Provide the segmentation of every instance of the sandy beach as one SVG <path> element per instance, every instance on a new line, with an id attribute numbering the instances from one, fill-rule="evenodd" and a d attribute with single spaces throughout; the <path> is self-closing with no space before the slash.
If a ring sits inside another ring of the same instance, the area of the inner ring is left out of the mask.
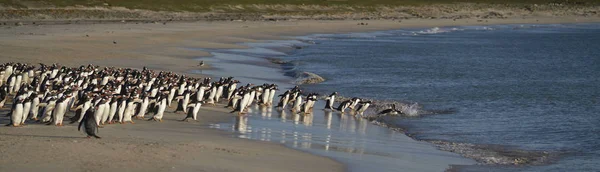
<path id="1" fill-rule="evenodd" d="M 0 171 L 31 171 L 35 170 L 58 171 L 112 171 L 116 170 L 123 171 L 344 171 L 344 165 L 331 159 L 291 149 L 279 144 L 234 138 L 229 132 L 212 129 L 208 125 L 231 120 L 234 115 L 219 105 L 213 107 L 202 107 L 199 122 L 178 122 L 186 116 L 182 114 L 165 114 L 165 122 L 138 121 L 134 124 L 113 124 L 99 130 L 102 140 L 86 139 L 83 133 L 77 131 L 76 124 L 58 127 L 32 123 L 24 127 L 15 128 L 3 126 L 8 123 L 8 117 L 3 117 L 10 109 L 2 109 L 0 120 L 0 151 L 4 156 L 0 160 Z M 600 17 L 543 17 L 537 18 L 491 19 L 486 20 L 472 19 L 421 19 L 397 21 L 388 20 L 354 21 L 349 20 L 337 21 L 223 22 L 179 22 L 151 24 L 131 23 L 50 25 L 28 24 L 21 26 L 0 26 L 0 62 L 50 63 L 58 63 L 69 66 L 77 66 L 89 64 L 139 69 L 146 67 L 154 70 L 173 71 L 193 76 L 202 77 L 190 71 L 199 69 L 197 58 L 212 55 L 199 49 L 247 48 L 236 43 L 286 39 L 292 36 L 325 33 L 361 32 L 409 28 L 424 28 L 446 26 L 509 24 L 531 23 L 536 24 L 600 22 Z M 210 64 L 201 68 L 210 70 Z M 369 25 L 356 25 L 361 22 Z"/>

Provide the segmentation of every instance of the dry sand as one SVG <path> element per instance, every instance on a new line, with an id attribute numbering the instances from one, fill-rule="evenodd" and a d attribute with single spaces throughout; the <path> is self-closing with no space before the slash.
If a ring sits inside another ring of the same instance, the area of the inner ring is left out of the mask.
<path id="1" fill-rule="evenodd" d="M 21 128 L 0 127 L 0 171 L 31 171 L 35 170 L 58 171 L 255 171 L 343 171 L 343 165 L 333 160 L 290 149 L 278 144 L 232 138 L 230 133 L 208 128 L 209 124 L 230 120 L 233 116 L 220 107 L 204 107 L 200 114 L 200 122 L 189 123 L 175 121 L 184 117 L 184 114 L 167 114 L 163 123 L 139 121 L 135 124 L 116 124 L 100 129 L 100 135 L 103 139 L 85 139 L 83 133 L 77 131 L 75 124 L 60 127 L 32 124 Z M 484 21 L 478 21 L 474 19 L 455 20 L 359 21 L 369 23 L 365 26 L 357 25 L 358 21 L 297 21 L 275 22 L 207 22 L 152 24 L 121 23 L 115 24 L 43 25 L 7 26 L 0 27 L 0 62 L 58 63 L 70 66 L 77 66 L 91 63 L 104 66 L 112 66 L 136 68 L 148 67 L 155 70 L 165 70 L 186 73 L 193 69 L 198 69 L 195 57 L 211 55 L 200 48 L 246 48 L 235 43 L 279 39 L 287 39 L 281 36 L 295 36 L 316 33 L 330 33 L 386 30 L 413 27 L 427 27 L 465 25 L 481 25 L 519 23 L 553 23 L 600 22 L 599 18 L 563 17 L 559 18 L 491 19 Z M 9 123 L 3 115 L 9 112 L 5 109 L 0 112 L 1 117 L 0 124 Z"/>

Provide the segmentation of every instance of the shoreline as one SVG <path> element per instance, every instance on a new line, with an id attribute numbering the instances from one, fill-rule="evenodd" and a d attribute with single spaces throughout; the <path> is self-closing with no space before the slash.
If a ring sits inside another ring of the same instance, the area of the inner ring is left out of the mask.
<path id="1" fill-rule="evenodd" d="M 161 24 L 134 25 L 128 28 L 129 24 L 111 24 L 23 26 L 7 28 L 0 26 L 0 44 L 4 53 L 0 55 L 4 62 L 13 61 L 34 63 L 35 62 L 57 62 L 72 66 L 84 65 L 93 62 L 98 65 L 141 68 L 147 64 L 151 69 L 160 70 L 167 70 L 194 75 L 189 71 L 194 71 L 197 57 L 211 58 L 208 52 L 193 50 L 200 48 L 215 48 L 219 49 L 236 48 L 248 48 L 237 44 L 243 42 L 261 42 L 265 40 L 274 40 L 291 39 L 287 36 L 296 36 L 307 35 L 311 33 L 332 33 L 363 32 L 406 28 L 443 26 L 443 24 L 473 25 L 484 25 L 507 24 L 511 22 L 517 22 L 512 24 L 522 24 L 535 21 L 539 23 L 566 22 L 570 23 L 585 22 L 599 22 L 599 18 L 590 18 L 574 21 L 567 19 L 558 20 L 552 19 L 529 19 L 505 21 L 479 22 L 475 20 L 466 20 L 460 24 L 450 20 L 442 20 L 443 22 L 436 20 L 403 21 L 400 26 L 396 21 L 369 21 L 369 26 L 357 26 L 355 21 L 326 21 L 270 22 L 205 22 Z M 216 33 L 196 33 L 199 32 L 216 30 Z M 150 63 L 140 64 L 140 60 L 144 60 Z M 328 29 L 322 27 L 334 25 Z M 116 45 L 110 42 L 116 40 Z"/>

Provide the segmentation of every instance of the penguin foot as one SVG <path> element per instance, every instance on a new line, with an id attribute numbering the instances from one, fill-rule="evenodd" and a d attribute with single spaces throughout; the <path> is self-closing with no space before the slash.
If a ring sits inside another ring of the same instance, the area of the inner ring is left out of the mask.
<path id="1" fill-rule="evenodd" d="M 130 121 L 131 124 L 136 124 L 132 121 Z"/>
<path id="2" fill-rule="evenodd" d="M 163 122 L 163 120 L 161 119 L 159 119 L 159 122 Z"/>
<path id="3" fill-rule="evenodd" d="M 104 128 L 104 126 L 96 126 L 99 128 Z"/>

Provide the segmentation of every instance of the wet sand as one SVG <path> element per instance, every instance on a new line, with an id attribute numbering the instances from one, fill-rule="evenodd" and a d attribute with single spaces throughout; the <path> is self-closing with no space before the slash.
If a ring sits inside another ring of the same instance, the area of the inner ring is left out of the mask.
<path id="1" fill-rule="evenodd" d="M 4 156 L 0 160 L 0 171 L 31 171 L 35 170 L 60 171 L 70 170 L 91 171 L 109 171 L 116 170 L 139 171 L 343 171 L 345 166 L 333 160 L 290 149 L 278 144 L 233 138 L 230 133 L 209 128 L 210 124 L 226 122 L 235 117 L 224 109 L 219 107 L 203 108 L 200 113 L 200 123 L 187 123 L 175 121 L 184 117 L 184 114 L 167 114 L 163 123 L 140 121 L 135 124 L 113 125 L 100 129 L 101 140 L 85 139 L 84 134 L 77 131 L 74 124 L 63 127 L 58 127 L 33 124 L 21 128 L 0 127 L 0 151 Z M 199 69 L 196 58 L 211 54 L 199 49 L 224 48 L 247 48 L 235 43 L 244 42 L 259 42 L 265 40 L 288 39 L 281 36 L 295 36 L 316 33 L 331 33 L 385 30 L 412 27 L 427 27 L 461 25 L 474 25 L 520 23 L 546 23 L 599 22 L 598 18 L 567 18 L 498 19 L 480 23 L 475 20 L 424 20 L 392 21 L 368 21 L 369 25 L 356 25 L 358 21 L 237 22 L 205 22 L 157 24 L 140 24 L 130 23 L 106 24 L 4 26 L 0 28 L 0 62 L 58 63 L 70 66 L 78 66 L 92 63 L 97 65 L 136 68 L 140 69 L 145 66 L 155 70 L 168 70 L 195 76 L 201 76 L 192 72 Z M 0 124 L 6 124 L 8 119 L 2 115 Z M 6 114 L 8 109 L 2 109 L 0 115 Z M 210 63 L 201 69 L 211 69 Z"/>

